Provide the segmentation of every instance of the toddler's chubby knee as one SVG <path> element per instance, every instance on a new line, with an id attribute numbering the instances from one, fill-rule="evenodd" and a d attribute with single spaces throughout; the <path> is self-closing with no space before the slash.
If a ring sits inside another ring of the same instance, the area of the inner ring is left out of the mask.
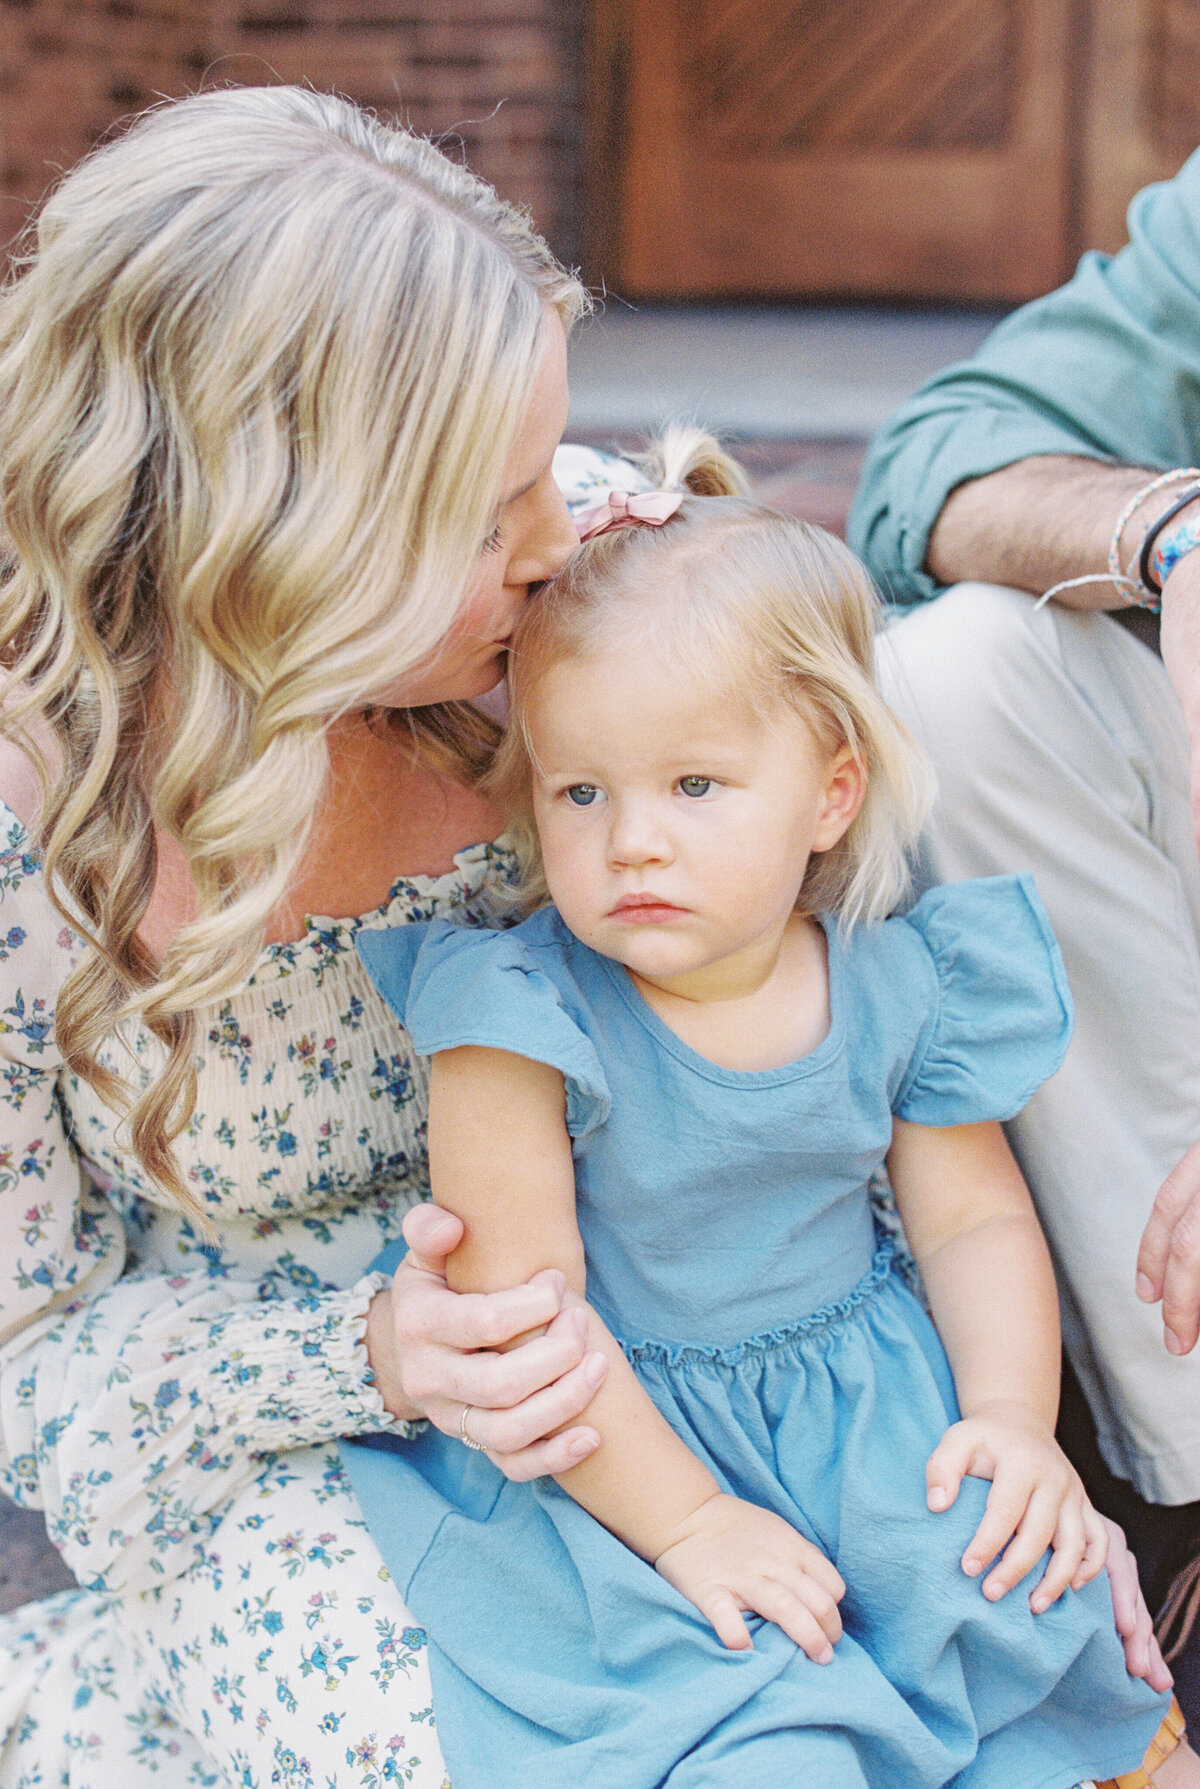
<path id="1" fill-rule="evenodd" d="M 983 746 L 995 728 L 1009 729 L 1015 708 L 1038 701 L 1035 668 L 1044 654 L 1033 619 L 1033 600 L 1025 593 L 997 585 L 966 583 L 954 586 L 889 627 L 879 641 L 879 673 L 885 696 L 935 755 Z"/>

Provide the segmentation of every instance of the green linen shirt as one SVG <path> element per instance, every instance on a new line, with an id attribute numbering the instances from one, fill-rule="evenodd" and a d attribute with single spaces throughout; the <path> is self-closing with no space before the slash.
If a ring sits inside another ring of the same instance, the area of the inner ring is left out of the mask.
<path id="1" fill-rule="evenodd" d="M 910 603 L 934 597 L 940 588 L 924 567 L 928 538 L 947 496 L 957 485 L 1033 455 L 1069 454 L 1160 469 L 1195 464 L 1200 450 L 1200 156 L 1197 151 L 1173 180 L 1146 188 L 1135 197 L 1128 212 L 1130 243 L 1114 257 L 1087 252 L 1069 284 L 1021 308 L 999 325 L 971 360 L 950 366 L 926 383 L 888 423 L 871 444 L 847 527 L 848 538 L 894 602 Z"/>

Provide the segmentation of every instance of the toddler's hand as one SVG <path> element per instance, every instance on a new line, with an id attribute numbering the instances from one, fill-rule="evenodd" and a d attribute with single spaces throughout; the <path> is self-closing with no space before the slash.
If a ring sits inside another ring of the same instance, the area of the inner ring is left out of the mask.
<path id="1" fill-rule="evenodd" d="M 749 1650 L 753 1644 L 741 1612 L 747 1610 L 778 1624 L 816 1663 L 828 1663 L 843 1629 L 836 1604 L 846 1592 L 844 1583 L 831 1561 L 776 1514 L 725 1494 L 716 1494 L 681 1525 L 680 1535 L 655 1561 L 657 1571 L 708 1618 L 722 1643 L 731 1650 Z"/>
<path id="2" fill-rule="evenodd" d="M 1033 1612 L 1042 1613 L 1069 1587 L 1078 1588 L 1101 1572 L 1107 1556 L 1108 1538 L 1103 1522 L 1088 1499 L 1078 1475 L 1057 1444 L 1051 1431 L 1024 1404 L 996 1402 L 982 1407 L 946 1431 L 926 1468 L 929 1507 L 940 1512 L 953 1504 L 964 1475 L 993 1480 L 985 1514 L 963 1556 L 962 1567 L 971 1577 L 979 1574 L 1003 1549 L 1007 1549 L 983 1583 L 984 1595 L 997 1601 L 1031 1570 L 1047 1547 L 1053 1548 L 1051 1562 L 1029 1600 Z"/>

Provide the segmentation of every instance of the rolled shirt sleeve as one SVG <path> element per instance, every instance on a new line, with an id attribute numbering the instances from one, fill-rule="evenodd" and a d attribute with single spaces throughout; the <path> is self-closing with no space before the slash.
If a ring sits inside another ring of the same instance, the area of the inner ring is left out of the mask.
<path id="1" fill-rule="evenodd" d="M 884 428 L 871 444 L 848 523 L 847 536 L 894 602 L 910 603 L 936 596 L 939 586 L 924 567 L 929 537 L 947 497 L 958 485 L 1034 455 L 1067 454 L 1161 469 L 1194 463 L 1200 441 L 1200 157 L 1197 152 L 1174 180 L 1144 189 L 1129 206 L 1130 244 L 1114 257 L 1088 252 L 1068 285 L 1018 310 L 994 331 L 972 360 L 951 366 L 926 383 Z"/>

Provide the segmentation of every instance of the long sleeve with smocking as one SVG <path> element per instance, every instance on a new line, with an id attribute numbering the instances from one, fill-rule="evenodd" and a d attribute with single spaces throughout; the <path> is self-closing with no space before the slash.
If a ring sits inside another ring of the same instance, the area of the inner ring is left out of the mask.
<path id="1" fill-rule="evenodd" d="M 936 596 L 938 587 L 924 567 L 929 537 L 947 497 L 956 486 L 1033 455 L 1068 454 L 1155 468 L 1194 464 L 1200 449 L 1200 160 L 1197 153 L 1174 180 L 1143 190 L 1129 207 L 1130 244 L 1114 257 L 1086 253 L 1069 284 L 1017 311 L 996 329 L 972 360 L 946 368 L 920 389 L 882 430 L 870 448 L 848 524 L 848 538 L 895 601 L 910 602 Z"/>
<path id="2" fill-rule="evenodd" d="M 183 1569 L 233 1493 L 262 1472 L 264 1456 L 288 1447 L 393 1426 L 371 1381 L 362 1340 L 368 1303 L 381 1278 L 368 1274 L 347 1290 L 331 1290 L 314 1274 L 264 1274 L 242 1280 L 195 1252 L 177 1275 L 129 1267 L 123 1217 L 86 1170 L 64 1118 L 66 1074 L 54 1040 L 55 998 L 80 946 L 46 898 L 39 861 L 18 821 L 0 805 L 0 1485 L 21 1504 L 44 1508 L 50 1535 L 82 1582 L 100 1587 L 160 1583 Z"/>

